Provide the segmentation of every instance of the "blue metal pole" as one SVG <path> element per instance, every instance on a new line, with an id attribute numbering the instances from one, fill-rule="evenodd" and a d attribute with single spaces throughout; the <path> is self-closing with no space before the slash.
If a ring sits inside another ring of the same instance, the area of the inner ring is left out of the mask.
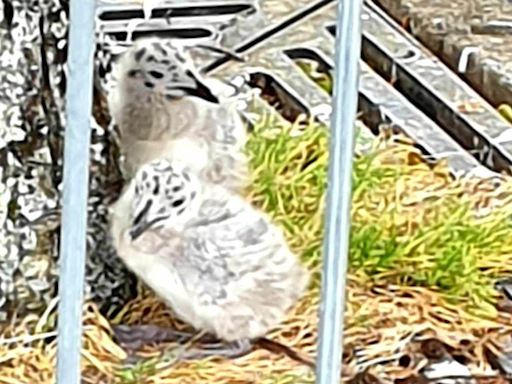
<path id="1" fill-rule="evenodd" d="M 68 80 L 66 94 L 66 125 L 64 146 L 63 183 L 59 283 L 57 380 L 57 384 L 81 384 L 80 360 L 81 354 L 82 314 L 86 250 L 87 208 L 88 194 L 92 99 L 92 86 L 94 39 L 95 0 L 70 0 L 70 7 L 68 64 Z"/>
<path id="2" fill-rule="evenodd" d="M 350 235 L 350 213 L 352 190 L 352 169 L 354 145 L 354 128 L 357 110 L 360 49 L 361 49 L 361 18 L 362 0 L 338 0 L 338 10 L 336 26 L 335 68 L 330 137 L 328 182 L 326 206 L 326 217 L 324 241 L 322 289 L 321 299 L 316 384 L 339 384 L 341 379 L 343 340 L 343 318 L 345 303 L 345 291 Z"/>

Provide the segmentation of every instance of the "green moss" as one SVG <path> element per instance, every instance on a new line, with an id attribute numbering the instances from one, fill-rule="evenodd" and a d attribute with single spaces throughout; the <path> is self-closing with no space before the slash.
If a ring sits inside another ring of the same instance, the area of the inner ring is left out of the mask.
<path id="1" fill-rule="evenodd" d="M 157 371 L 156 367 L 157 361 L 153 359 L 148 359 L 140 362 L 130 367 L 126 367 L 116 371 L 116 382 L 120 384 L 142 384 Z"/>
<path id="2" fill-rule="evenodd" d="M 375 160 L 382 150 L 374 150 L 371 154 L 356 158 L 354 163 L 353 202 L 350 260 L 350 272 L 365 276 L 375 284 L 389 284 L 416 285 L 434 288 L 442 292 L 448 299 L 490 312 L 494 296 L 493 279 L 512 268 L 512 224 L 505 212 L 497 211 L 485 218 L 478 219 L 468 203 L 464 202 L 454 193 L 438 194 L 433 201 L 417 205 L 418 215 L 404 215 L 404 208 L 396 201 L 397 185 L 407 183 L 414 169 L 405 165 L 383 165 Z M 328 153 L 327 128 L 312 124 L 302 135 L 291 137 L 288 127 L 271 131 L 263 125 L 257 126 L 248 146 L 254 177 L 252 198 L 256 204 L 262 207 L 284 228 L 292 248 L 301 255 L 302 259 L 317 271 L 318 279 L 322 243 L 324 199 Z M 424 216 L 426 221 L 418 223 L 412 221 Z"/>

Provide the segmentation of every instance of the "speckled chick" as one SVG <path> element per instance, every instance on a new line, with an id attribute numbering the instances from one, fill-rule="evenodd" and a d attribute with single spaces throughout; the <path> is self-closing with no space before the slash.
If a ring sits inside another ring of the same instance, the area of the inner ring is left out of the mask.
<path id="1" fill-rule="evenodd" d="M 109 110 L 119 129 L 121 151 L 125 158 L 123 166 L 126 179 L 131 179 L 141 165 L 158 158 L 166 158 L 172 161 L 178 159 L 187 165 L 203 179 L 209 182 L 222 185 L 226 188 L 235 192 L 241 192 L 249 182 L 247 160 L 243 150 L 247 137 L 246 127 L 242 121 L 234 100 L 226 100 L 218 101 L 206 85 L 190 58 L 182 48 L 170 39 L 151 38 L 138 39 L 134 45 L 125 52 L 114 65 L 113 75 L 114 81 L 108 96 Z"/>
<path id="2" fill-rule="evenodd" d="M 161 159 L 142 166 L 122 196 L 111 208 L 111 232 L 119 255 L 129 267 L 173 309 L 177 316 L 197 329 L 206 331 L 228 342 L 261 337 L 280 323 L 306 290 L 310 275 L 289 248 L 281 231 L 267 216 L 242 198 L 219 185 L 203 183 L 186 165 Z"/>

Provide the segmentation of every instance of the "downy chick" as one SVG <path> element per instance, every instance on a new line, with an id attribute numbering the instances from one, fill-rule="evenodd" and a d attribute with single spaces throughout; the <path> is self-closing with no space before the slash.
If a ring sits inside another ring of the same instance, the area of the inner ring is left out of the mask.
<path id="1" fill-rule="evenodd" d="M 125 157 L 124 168 L 127 180 L 131 179 L 141 165 L 158 158 L 178 159 L 187 165 L 203 179 L 209 182 L 221 184 L 228 189 L 238 193 L 244 189 L 249 181 L 247 159 L 243 151 L 247 137 L 246 129 L 237 110 L 234 102 L 228 101 L 219 102 L 202 80 L 201 76 L 184 50 L 170 39 L 145 38 L 139 40 L 121 56 L 114 69 L 114 84 L 108 98 L 110 112 L 119 129 L 121 150 Z"/>
<path id="2" fill-rule="evenodd" d="M 242 198 L 219 185 L 204 183 L 184 165 L 163 159 L 154 161 L 141 167 L 121 197 L 111 208 L 111 232 L 119 255 L 129 267 L 171 307 L 177 316 L 197 329 L 205 331 L 233 345 L 239 351 L 225 356 L 247 353 L 251 349 L 250 341 L 261 337 L 281 323 L 287 313 L 297 302 L 308 286 L 309 274 L 289 248 L 280 229 L 273 224 L 268 217 Z M 216 355 L 223 354 L 214 349 L 211 354 Z"/>

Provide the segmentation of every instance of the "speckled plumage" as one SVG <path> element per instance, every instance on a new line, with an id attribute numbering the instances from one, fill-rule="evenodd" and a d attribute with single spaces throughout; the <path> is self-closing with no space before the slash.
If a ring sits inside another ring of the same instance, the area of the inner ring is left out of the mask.
<path id="1" fill-rule="evenodd" d="M 204 183 L 184 165 L 163 160 L 159 160 L 141 167 L 121 198 L 111 207 L 111 232 L 119 255 L 132 270 L 172 307 L 178 317 L 198 329 L 207 331 L 226 341 L 233 341 L 260 337 L 279 324 L 305 291 L 310 275 L 289 248 L 281 231 L 268 217 L 239 196 L 219 185 Z"/>
<path id="2" fill-rule="evenodd" d="M 191 60 L 181 48 L 173 44 L 172 40 L 164 40 L 156 38 L 140 39 L 121 57 L 114 70 L 115 84 L 109 95 L 109 109 L 119 128 L 121 149 L 125 157 L 124 169 L 129 180 L 141 165 L 158 158 L 178 159 L 188 165 L 205 181 L 221 184 L 232 191 L 240 192 L 248 183 L 248 173 L 247 160 L 243 150 L 246 140 L 246 129 L 233 102 L 214 102 L 214 97 L 202 81 Z"/>

